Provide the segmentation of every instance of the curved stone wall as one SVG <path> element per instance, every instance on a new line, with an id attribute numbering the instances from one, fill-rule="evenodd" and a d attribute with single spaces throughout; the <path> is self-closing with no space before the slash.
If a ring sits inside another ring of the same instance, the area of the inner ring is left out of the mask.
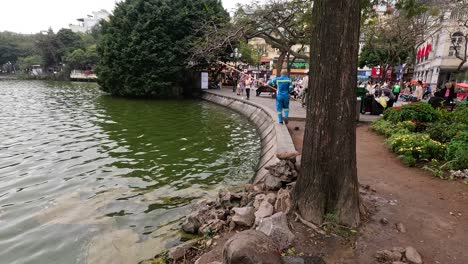
<path id="1" fill-rule="evenodd" d="M 262 148 L 261 155 L 257 166 L 255 178 L 251 180 L 255 183 L 260 182 L 266 175 L 269 172 L 263 168 L 267 166 L 275 164 L 279 161 L 276 156 L 277 153 L 288 151 L 295 151 L 295 148 L 287 127 L 276 122 L 276 113 L 266 107 L 250 101 L 239 100 L 239 99 L 208 92 L 203 93 L 201 97 L 205 100 L 231 109 L 242 114 L 254 123 L 260 136 Z"/>

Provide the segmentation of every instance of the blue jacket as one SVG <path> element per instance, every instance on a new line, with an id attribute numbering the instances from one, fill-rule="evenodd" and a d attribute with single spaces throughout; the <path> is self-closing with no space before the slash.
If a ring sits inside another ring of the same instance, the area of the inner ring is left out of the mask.
<path id="1" fill-rule="evenodd" d="M 270 81 L 270 82 L 267 84 L 276 86 L 278 90 L 277 93 L 278 96 L 289 96 L 289 94 L 293 89 L 293 84 L 292 80 L 288 77 L 284 75 L 281 76 L 276 78 Z"/>

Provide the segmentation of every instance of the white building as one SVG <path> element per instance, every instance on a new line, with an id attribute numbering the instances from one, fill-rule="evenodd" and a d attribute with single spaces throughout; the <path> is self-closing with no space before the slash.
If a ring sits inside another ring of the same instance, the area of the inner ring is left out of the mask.
<path id="1" fill-rule="evenodd" d="M 445 82 L 455 79 L 454 73 L 462 61 L 455 56 L 455 49 L 457 48 L 461 56 L 465 56 L 462 43 L 464 35 L 468 34 L 468 28 L 462 26 L 460 27 L 458 23 L 459 19 L 463 18 L 468 21 L 468 14 L 455 11 L 445 11 L 441 24 L 426 40 L 424 44 L 419 49 L 417 59 L 415 65 L 414 79 L 423 81 L 428 83 L 434 88 L 443 86 Z M 465 72 L 468 72 L 468 62 L 460 69 Z M 457 43 L 460 45 L 453 45 Z"/>
<path id="2" fill-rule="evenodd" d="M 103 9 L 102 10 L 94 12 L 92 12 L 92 15 L 88 15 L 84 18 L 80 18 L 76 20 L 80 23 L 78 25 L 70 24 L 69 27 L 73 32 L 89 33 L 92 29 L 95 26 L 102 20 L 108 20 L 111 14 L 107 11 Z"/>

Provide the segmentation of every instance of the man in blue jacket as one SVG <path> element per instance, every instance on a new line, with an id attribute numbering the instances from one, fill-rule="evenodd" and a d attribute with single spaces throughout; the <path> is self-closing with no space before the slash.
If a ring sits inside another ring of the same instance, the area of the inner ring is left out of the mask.
<path id="1" fill-rule="evenodd" d="M 293 89 L 293 83 L 291 79 L 287 75 L 287 71 L 282 71 L 281 76 L 272 80 L 267 84 L 277 87 L 276 106 L 278 117 L 279 123 L 283 124 L 283 119 L 286 124 L 288 123 L 289 109 L 289 102 L 290 98 L 289 94 Z M 284 117 L 282 116 L 284 111 Z"/>

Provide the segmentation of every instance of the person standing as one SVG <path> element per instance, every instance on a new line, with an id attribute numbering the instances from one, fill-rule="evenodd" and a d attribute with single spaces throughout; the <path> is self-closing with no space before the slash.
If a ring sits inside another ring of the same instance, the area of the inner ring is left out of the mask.
<path id="1" fill-rule="evenodd" d="M 245 82 L 244 80 L 245 85 L 246 99 L 249 100 L 250 98 L 250 92 L 252 85 L 252 78 L 250 74 L 245 77 Z"/>
<path id="2" fill-rule="evenodd" d="M 397 103 L 400 94 L 401 88 L 400 84 L 397 82 L 393 85 L 392 90 L 392 91 L 394 95 L 395 99 L 394 98 L 396 104 L 396 101 Z"/>
<path id="3" fill-rule="evenodd" d="M 243 95 L 245 86 L 245 83 L 246 77 L 243 75 L 240 79 L 238 84 L 237 95 Z"/>
<path id="4" fill-rule="evenodd" d="M 293 88 L 293 84 L 291 79 L 287 75 L 287 71 L 283 70 L 280 77 L 275 78 L 268 83 L 270 85 L 277 86 L 276 107 L 278 116 L 278 120 L 280 124 L 284 123 L 288 124 L 289 112 L 289 102 L 290 98 L 289 94 Z M 284 116 L 282 115 L 284 111 Z"/>
<path id="5" fill-rule="evenodd" d="M 424 92 L 423 91 L 422 85 L 422 81 L 419 80 L 415 90 L 413 94 L 412 100 L 410 101 L 414 102 L 418 102 L 422 100 Z"/>

